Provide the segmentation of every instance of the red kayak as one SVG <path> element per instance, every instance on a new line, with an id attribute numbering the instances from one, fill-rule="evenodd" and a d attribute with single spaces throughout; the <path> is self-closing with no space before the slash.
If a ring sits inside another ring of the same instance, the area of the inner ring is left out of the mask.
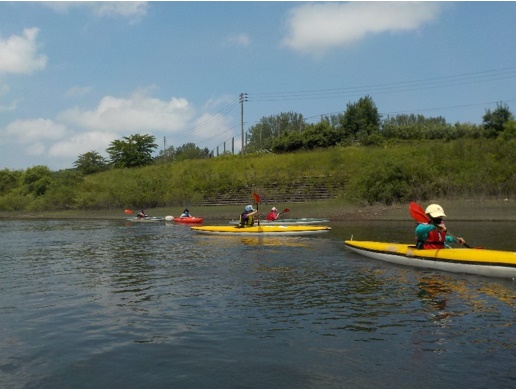
<path id="1" fill-rule="evenodd" d="M 201 217 L 194 217 L 190 216 L 192 217 L 173 217 L 173 221 L 177 223 L 183 223 L 194 224 L 198 224 L 203 222 L 203 218 Z"/>

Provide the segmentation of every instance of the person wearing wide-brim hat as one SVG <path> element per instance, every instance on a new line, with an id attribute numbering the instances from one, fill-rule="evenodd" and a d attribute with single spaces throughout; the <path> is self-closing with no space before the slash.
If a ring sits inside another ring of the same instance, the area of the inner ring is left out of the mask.
<path id="1" fill-rule="evenodd" d="M 244 210 L 244 211 L 240 216 L 240 222 L 238 226 L 238 227 L 242 228 L 243 227 L 250 227 L 254 225 L 254 217 L 258 212 L 258 210 L 256 210 L 251 206 L 253 205 L 247 205 Z"/>

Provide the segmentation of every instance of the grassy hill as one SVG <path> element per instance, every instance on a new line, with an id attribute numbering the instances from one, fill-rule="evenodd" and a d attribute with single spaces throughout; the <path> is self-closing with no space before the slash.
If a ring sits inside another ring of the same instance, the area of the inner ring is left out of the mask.
<path id="1" fill-rule="evenodd" d="M 516 139 L 505 141 L 498 139 L 463 139 L 451 141 L 423 141 L 390 145 L 379 147 L 350 146 L 284 154 L 227 155 L 203 160 L 190 160 L 130 169 L 114 169 L 73 180 L 56 182 L 42 195 L 24 194 L 22 187 L 0 197 L 0 210 L 33 211 L 53 210 L 102 211 L 130 209 L 164 209 L 218 205 L 238 208 L 253 201 L 253 192 L 259 193 L 264 206 L 271 204 L 278 206 L 326 201 L 336 206 L 343 204 L 358 206 L 405 204 L 411 201 L 426 201 L 430 199 L 460 200 L 465 199 L 514 199 L 516 192 Z"/>
<path id="2" fill-rule="evenodd" d="M 206 160 L 192 160 L 134 169 L 111 170 L 103 173 L 87 176 L 76 196 L 76 207 L 86 209 L 102 208 L 107 209 L 126 207 L 144 208 L 245 203 L 252 202 L 252 192 L 259 193 L 264 203 L 315 201 L 327 199 L 338 199 L 356 204 L 391 204 L 413 200 L 426 200 L 432 198 L 512 198 L 516 192 L 516 141 L 483 140 L 434 141 L 395 145 L 382 147 L 339 147 L 315 151 L 286 154 L 229 155 Z"/>

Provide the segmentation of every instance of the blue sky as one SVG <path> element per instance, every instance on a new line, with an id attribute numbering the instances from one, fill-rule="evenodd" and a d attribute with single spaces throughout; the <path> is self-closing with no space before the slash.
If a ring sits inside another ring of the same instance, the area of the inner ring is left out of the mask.
<path id="1" fill-rule="evenodd" d="M 346 105 L 368 95 L 372 97 L 383 117 L 404 113 L 421 114 L 428 117 L 443 116 L 449 123 L 466 122 L 480 124 L 486 109 L 493 109 L 502 101 L 516 114 L 516 2 L 210 2 L 0 2 L 0 169 L 23 169 L 42 164 L 53 170 L 71 168 L 80 154 L 94 150 L 107 157 L 105 150 L 113 140 L 134 134 L 153 134 L 161 151 L 164 145 L 178 147 L 189 142 L 208 149 L 230 150 L 233 138 L 237 153 L 241 144 L 241 114 L 240 93 L 248 93 L 244 105 L 244 130 L 254 125 L 262 118 L 285 112 L 301 113 L 312 124 L 322 116 L 346 111 Z"/>

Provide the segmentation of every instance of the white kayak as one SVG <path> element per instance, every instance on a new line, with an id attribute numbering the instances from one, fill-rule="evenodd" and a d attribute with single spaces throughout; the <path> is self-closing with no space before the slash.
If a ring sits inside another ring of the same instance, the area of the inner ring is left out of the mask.
<path id="1" fill-rule="evenodd" d="M 266 226 L 281 225 L 285 226 L 290 225 L 308 225 L 325 224 L 329 222 L 329 219 L 319 218 L 281 218 L 273 221 L 265 220 L 260 220 L 260 225 Z M 238 225 L 240 220 L 229 220 L 229 224 L 234 225 Z"/>
<path id="2" fill-rule="evenodd" d="M 126 218 L 125 220 L 127 221 L 141 223 L 157 222 L 161 222 L 165 221 L 165 218 L 161 217 L 147 217 L 149 216 L 142 218 L 134 217 Z"/>

